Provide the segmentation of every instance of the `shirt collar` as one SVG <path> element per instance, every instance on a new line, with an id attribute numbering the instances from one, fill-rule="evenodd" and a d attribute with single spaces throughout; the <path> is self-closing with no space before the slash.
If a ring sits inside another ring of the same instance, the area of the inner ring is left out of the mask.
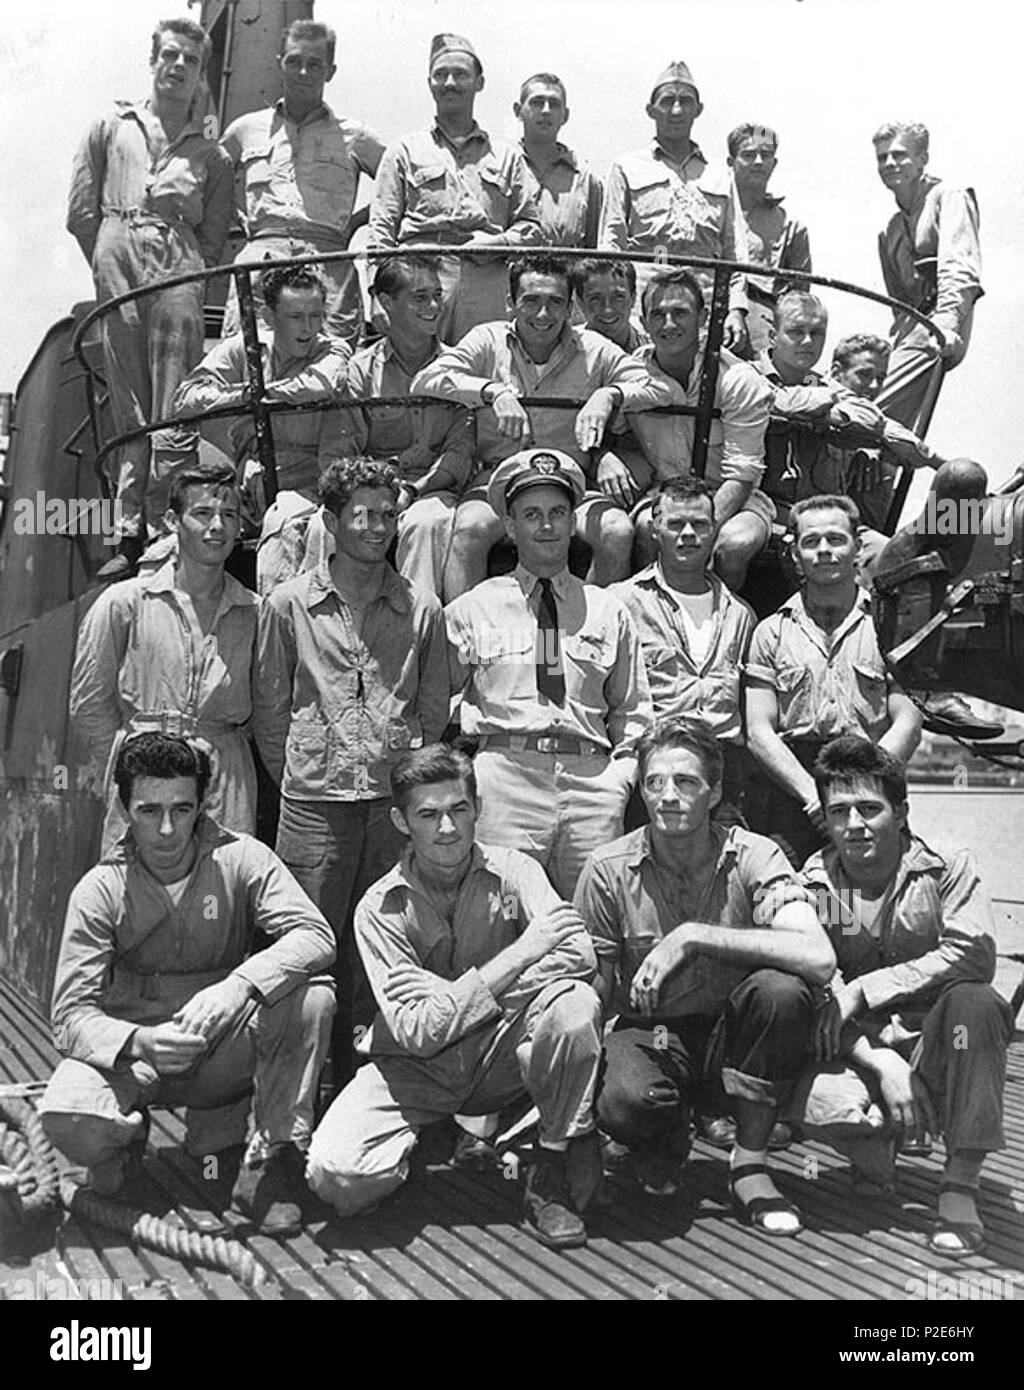
<path id="1" fill-rule="evenodd" d="M 556 164 L 562 163 L 571 168 L 574 172 L 578 172 L 580 167 L 574 151 L 561 142 L 556 142 L 556 154 L 551 163 Z M 518 144 L 529 167 L 533 169 L 534 167 L 529 158 L 524 140 L 520 139 Z"/>
<path id="2" fill-rule="evenodd" d="M 736 841 L 736 826 L 724 827 L 711 820 L 709 827 L 716 849 L 716 863 L 713 877 L 717 875 L 728 859 L 734 859 L 738 855 L 739 847 Z M 628 867 L 639 870 L 646 859 L 656 866 L 652 851 L 650 826 L 646 826 L 632 833 L 633 843 L 627 863 Z"/>
<path id="3" fill-rule="evenodd" d="M 427 894 L 427 889 L 412 865 L 412 845 L 406 847 L 399 860 L 386 877 L 389 889 L 399 887 L 412 892 Z M 493 873 L 500 877 L 500 872 L 492 862 L 488 847 L 475 841 L 471 851 L 469 867 L 460 887 L 475 873 L 482 870 Z"/>
<path id="4" fill-rule="evenodd" d="M 321 120 L 334 120 L 334 115 L 330 107 L 324 102 L 300 121 L 296 121 L 287 114 L 283 96 L 274 103 L 274 110 L 286 121 L 300 128 Z"/>
<path id="5" fill-rule="evenodd" d="M 386 563 L 382 589 L 375 602 L 383 600 L 397 613 L 408 614 L 412 608 L 409 586 L 390 564 Z M 344 602 L 331 577 L 328 559 L 322 559 L 318 565 L 310 571 L 307 587 L 306 606 L 309 610 L 333 594 L 340 602 Z"/>
<path id="6" fill-rule="evenodd" d="M 145 115 L 152 113 L 151 101 L 148 97 L 139 101 L 127 99 L 116 99 L 115 106 L 118 115 L 122 117 L 133 117 L 138 120 L 140 124 L 145 125 Z M 187 135 L 192 134 L 206 138 L 200 120 L 191 113 L 178 135 L 173 141 L 168 142 L 170 148 L 176 145 Z"/>
<path id="7" fill-rule="evenodd" d="M 903 850 L 897 866 L 895 878 L 895 893 L 897 897 L 910 877 L 944 870 L 946 861 L 922 840 L 911 832 L 905 831 L 902 836 Z M 854 887 L 844 868 L 838 849 L 833 844 L 819 851 L 809 859 L 802 872 L 802 876 L 809 886 L 831 889 L 837 887 Z"/>
<path id="8" fill-rule="evenodd" d="M 540 583 L 540 578 L 527 569 L 521 563 L 516 566 L 513 576 L 520 587 L 525 597 L 528 601 Z M 561 599 L 567 599 L 571 596 L 574 580 L 567 566 L 551 578 L 552 587 L 557 597 Z"/>
<path id="9" fill-rule="evenodd" d="M 580 342 L 571 324 L 567 321 L 547 360 L 541 364 L 534 361 L 517 333 L 514 320 L 509 320 L 507 326 L 507 340 L 510 347 L 516 347 L 533 367 L 544 371 L 560 354 L 567 357 L 582 351 Z"/>
<path id="10" fill-rule="evenodd" d="M 696 143 L 691 141 L 692 148 L 682 161 L 674 159 L 655 136 L 650 142 L 649 149 L 654 158 L 667 163 L 678 164 L 683 168 L 692 160 L 699 160 L 706 167 L 708 162 L 702 150 Z"/>
<path id="11" fill-rule="evenodd" d="M 783 382 L 774 364 L 768 351 L 762 351 L 755 360 L 754 364 L 759 372 L 767 379 L 776 385 L 786 387 L 794 384 Z M 824 384 L 824 378 L 816 371 L 812 369 L 805 374 L 802 382 L 796 385 L 815 386 Z"/>
<path id="12" fill-rule="evenodd" d="M 436 143 L 443 143 L 453 150 L 460 150 L 472 143 L 480 142 L 487 143 L 489 139 L 487 132 L 481 128 L 475 120 L 467 135 L 455 142 L 444 132 L 435 118 L 434 122 L 431 128 L 431 134 Z"/>
<path id="13" fill-rule="evenodd" d="M 139 582 L 140 589 L 149 593 L 167 593 L 182 592 L 175 584 L 177 556 L 172 553 L 155 571 L 142 577 Z M 225 572 L 224 577 L 224 586 L 217 612 L 217 616 L 233 607 L 253 607 L 259 604 L 259 597 Z"/>

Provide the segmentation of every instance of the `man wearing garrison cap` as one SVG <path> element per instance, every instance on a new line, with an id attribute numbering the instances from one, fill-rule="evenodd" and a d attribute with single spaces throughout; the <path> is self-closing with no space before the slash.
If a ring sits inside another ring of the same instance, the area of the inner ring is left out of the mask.
<path id="1" fill-rule="evenodd" d="M 594 848 L 621 834 L 623 813 L 635 773 L 634 745 L 652 722 L 651 696 L 635 627 L 625 605 L 606 590 L 579 581 L 566 568 L 575 510 L 586 488 L 582 470 L 567 454 L 544 448 L 523 450 L 499 464 L 490 480 L 489 499 L 519 551 L 515 572 L 481 582 L 446 608 L 453 690 L 462 693 L 462 733 L 480 742 L 474 765 L 483 808 L 477 831 L 484 842 L 518 849 L 536 858 L 546 869 L 557 892 L 570 899 L 583 862 Z"/>
<path id="2" fill-rule="evenodd" d="M 469 40 L 446 32 L 432 38 L 427 81 L 437 110 L 432 128 L 397 139 L 385 152 L 378 174 L 369 225 L 370 249 L 390 249 L 414 243 L 438 243 L 452 247 L 480 249 L 473 257 L 444 256 L 438 263 L 445 294 L 445 312 L 438 331 L 442 341 L 456 341 L 474 325 L 506 316 L 504 255 L 485 249 L 505 243 L 523 247 L 541 241 L 539 213 L 530 191 L 531 180 L 520 152 L 504 141 L 494 140 L 474 121 L 474 99 L 484 86 L 483 68 Z"/>
<path id="3" fill-rule="evenodd" d="M 613 163 L 607 179 L 598 248 L 605 250 L 687 255 L 739 261 L 734 212 L 727 173 L 712 173 L 701 149 L 691 140 L 691 127 L 704 110 L 692 74 L 684 61 L 672 61 L 657 78 L 645 111 L 655 124 L 655 138 L 644 148 L 625 155 Z M 748 305 L 744 277 L 736 275 L 731 278 L 724 344 L 742 354 L 747 346 L 746 315 Z M 640 266 L 638 278 L 641 294 L 651 276 L 651 267 Z M 711 280 L 709 273 L 696 271 L 707 293 Z"/>

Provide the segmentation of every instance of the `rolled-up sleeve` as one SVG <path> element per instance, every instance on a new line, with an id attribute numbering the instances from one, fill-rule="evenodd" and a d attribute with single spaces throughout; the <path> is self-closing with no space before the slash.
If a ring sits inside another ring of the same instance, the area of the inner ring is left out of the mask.
<path id="1" fill-rule="evenodd" d="M 752 368 L 739 364 L 725 371 L 720 388 L 720 399 L 723 448 L 720 470 L 722 481 L 732 481 L 757 486 L 764 475 L 764 441 L 771 401 L 771 391 L 764 379 Z"/>
<path id="2" fill-rule="evenodd" d="M 990 983 L 995 971 L 994 925 L 990 900 L 982 886 L 972 856 L 962 849 L 948 860 L 940 884 L 941 926 L 937 947 L 916 958 L 864 974 L 858 978 L 868 1010 L 887 1008 L 899 1002 L 910 1002 L 917 996 L 933 993 L 939 987 L 964 982 Z"/>

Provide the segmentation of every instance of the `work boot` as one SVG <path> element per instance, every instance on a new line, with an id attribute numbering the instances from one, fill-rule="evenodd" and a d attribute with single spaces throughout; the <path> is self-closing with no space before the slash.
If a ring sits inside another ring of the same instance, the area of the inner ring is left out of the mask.
<path id="1" fill-rule="evenodd" d="M 955 694 L 942 692 L 925 695 L 922 700 L 923 714 L 923 727 L 932 733 L 971 740 L 987 740 L 1001 737 L 1006 732 L 1003 725 L 979 719 L 962 698 Z"/>
<path id="2" fill-rule="evenodd" d="M 250 1217 L 260 1234 L 283 1239 L 299 1234 L 303 1225 L 302 1206 L 305 1190 L 305 1156 L 294 1144 L 286 1143 L 274 1147 L 265 1159 L 244 1163 L 240 1169 L 232 1194 L 231 1205 L 233 1210 Z"/>
<path id="3" fill-rule="evenodd" d="M 493 1143 L 488 1139 L 459 1128 L 458 1136 L 449 1162 L 452 1167 L 473 1170 L 482 1170 L 501 1167 L 500 1157 Z"/>
<path id="4" fill-rule="evenodd" d="M 97 571 L 96 576 L 97 581 L 103 584 L 109 584 L 133 577 L 137 569 L 139 561 L 145 548 L 145 540 L 141 537 L 124 537 L 120 543 L 117 554 Z"/>
<path id="5" fill-rule="evenodd" d="M 736 1141 L 736 1122 L 731 1116 L 721 1115 L 713 1118 L 705 1115 L 700 1117 L 698 1124 L 699 1131 L 706 1142 L 719 1149 L 731 1151 Z M 771 1151 L 777 1151 L 787 1148 L 793 1141 L 793 1129 L 785 1120 L 776 1120 L 773 1125 L 767 1141 L 767 1148 Z"/>
<path id="6" fill-rule="evenodd" d="M 573 1209 L 569 1189 L 567 1159 L 566 1153 L 543 1149 L 538 1145 L 534 1150 L 526 1170 L 524 1192 L 524 1227 L 543 1244 L 554 1249 L 564 1249 L 582 1246 L 586 1243 L 586 1230 L 583 1220 Z"/>

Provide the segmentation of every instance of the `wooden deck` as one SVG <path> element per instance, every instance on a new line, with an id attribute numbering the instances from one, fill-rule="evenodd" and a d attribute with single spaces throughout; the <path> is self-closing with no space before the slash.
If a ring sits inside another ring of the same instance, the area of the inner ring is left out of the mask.
<path id="1" fill-rule="evenodd" d="M 443 1136 L 429 1135 L 407 1187 L 369 1217 L 347 1223 L 314 1221 L 299 1238 L 280 1243 L 248 1234 L 238 1218 L 224 1217 L 267 1272 L 263 1287 L 249 1290 L 230 1277 L 130 1246 L 122 1236 L 68 1218 L 28 1248 L 0 1255 L 0 1297 L 19 1297 L 18 1282 L 29 1278 L 50 1297 L 59 1297 L 67 1279 L 118 1282 L 120 1296 L 134 1300 L 795 1300 L 904 1300 L 910 1279 L 987 1276 L 995 1296 L 1024 1297 L 1024 1036 L 1019 1032 L 1011 1050 L 1006 1099 L 1009 1148 L 986 1163 L 981 1209 L 988 1231 L 986 1254 L 964 1261 L 943 1261 L 925 1248 L 941 1170 L 938 1158 L 900 1158 L 900 1198 L 852 1203 L 844 1162 L 819 1145 L 799 1144 L 774 1157 L 784 1191 L 800 1205 L 808 1229 L 795 1241 L 772 1241 L 742 1228 L 727 1210 L 724 1156 L 698 1141 L 689 1167 L 687 1192 L 666 1202 L 615 1189 L 615 1203 L 591 1218 L 588 1247 L 565 1253 L 548 1252 L 518 1228 L 518 1185 L 500 1172 L 466 1173 L 440 1163 Z M 181 1120 L 171 1112 L 155 1111 L 147 1167 L 155 1207 L 196 1228 L 228 1203 L 227 1184 L 206 1179 L 198 1163 L 183 1154 Z M 0 981 L 0 1085 L 30 1083 L 47 1077 L 56 1059 L 44 1024 L 32 1008 Z M 109 1286 L 92 1283 L 89 1294 Z"/>

